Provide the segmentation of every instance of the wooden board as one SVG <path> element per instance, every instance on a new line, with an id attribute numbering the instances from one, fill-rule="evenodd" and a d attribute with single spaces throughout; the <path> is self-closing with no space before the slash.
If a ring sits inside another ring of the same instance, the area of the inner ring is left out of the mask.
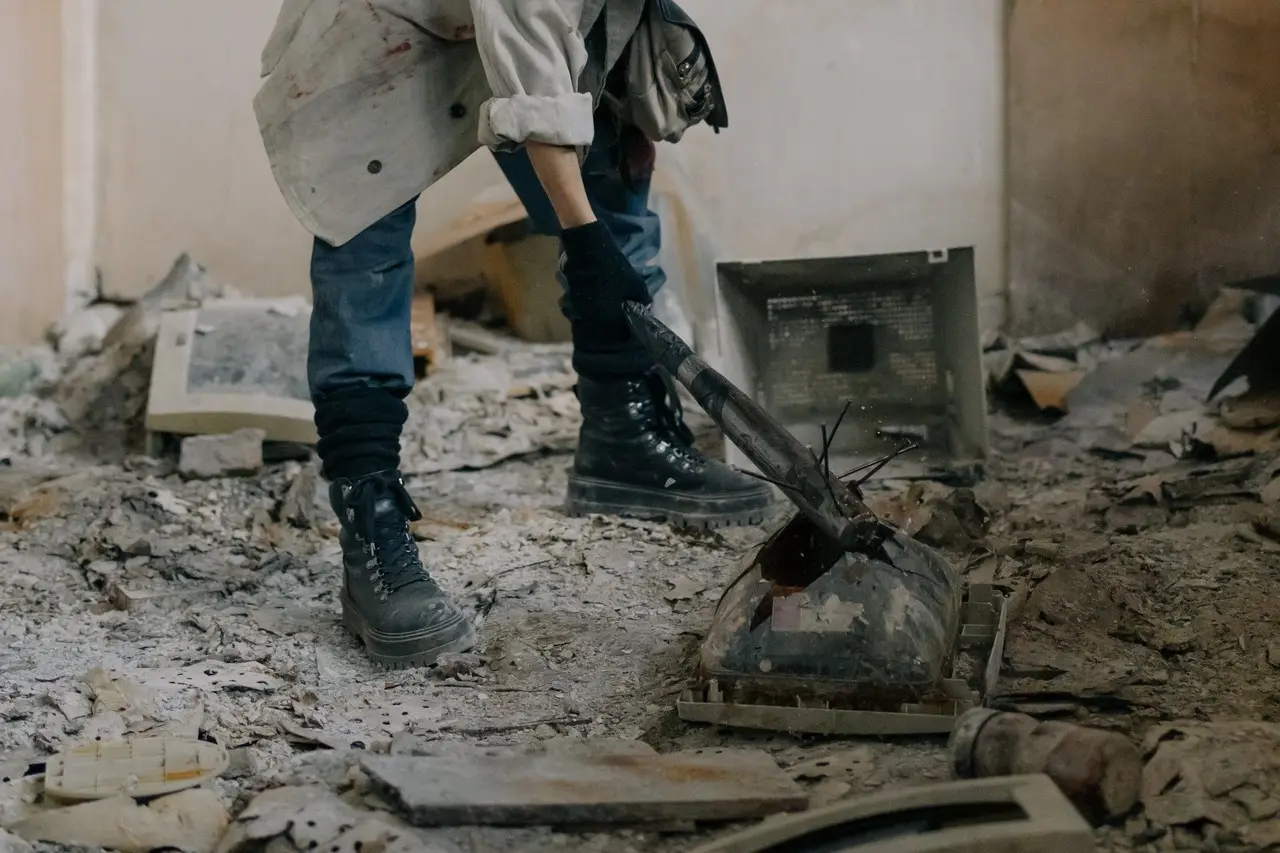
<path id="1" fill-rule="evenodd" d="M 449 356 L 449 342 L 441 327 L 443 318 L 436 315 L 434 295 L 428 291 L 420 291 L 414 295 L 411 311 L 411 332 L 413 355 L 415 359 L 422 358 L 426 360 L 428 372 L 434 371 Z"/>
<path id="2" fill-rule="evenodd" d="M 565 342 L 571 339 L 570 327 L 559 306 L 563 291 L 556 279 L 560 251 L 558 238 L 534 235 L 511 242 L 493 242 L 484 246 L 484 276 L 499 296 L 509 326 L 519 338 L 538 343 Z"/>
<path id="3" fill-rule="evenodd" d="M 366 758 L 363 763 L 377 791 L 411 823 L 420 826 L 467 825 L 544 825 L 633 823 L 743 819 L 806 808 L 807 796 L 766 753 L 753 750 L 707 750 L 658 756 L 603 748 L 575 753 L 554 752 L 533 756 L 479 748 L 464 754 Z"/>
<path id="4" fill-rule="evenodd" d="M 523 204 L 516 198 L 493 202 L 484 202 L 471 205 L 443 229 L 426 236 L 414 246 L 416 257 L 427 259 L 470 240 L 482 237 L 499 227 L 521 221 L 527 217 Z"/>

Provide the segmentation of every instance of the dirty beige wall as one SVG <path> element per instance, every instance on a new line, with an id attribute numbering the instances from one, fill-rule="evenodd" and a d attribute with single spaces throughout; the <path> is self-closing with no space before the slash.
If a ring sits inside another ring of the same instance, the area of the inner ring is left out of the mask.
<path id="1" fill-rule="evenodd" d="M 700 129 L 679 147 L 732 257 L 880 252 L 991 241 L 992 227 L 966 215 L 976 204 L 991 210 L 1001 199 L 998 140 L 974 132 L 998 107 L 997 36 L 990 23 L 1002 0 L 811 0 L 797 16 L 771 0 L 686 0 L 685 5 L 707 29 L 731 94 L 732 132 L 717 138 Z M 257 88 L 258 54 L 280 5 L 274 0 L 109 0 L 101 3 L 101 122 L 104 188 L 99 231 L 99 256 L 107 292 L 133 296 L 166 270 L 175 253 L 187 249 L 214 272 L 253 293 L 305 292 L 307 240 L 279 198 L 263 157 L 249 102 Z M 499 176 L 483 155 L 423 201 L 420 230 L 449 221 L 459 206 Z M 994 304 L 1002 307 L 1000 259 L 994 251 L 983 255 L 981 276 Z M 910 42 L 939 60 L 925 69 L 898 61 L 900 44 Z M 931 87 L 929 72 L 945 78 L 948 96 L 922 108 L 918 93 Z M 938 146 L 931 129 L 943 121 L 952 145 Z M 911 166 L 900 180 L 893 169 Z M 760 60 L 771 51 L 779 64 Z"/>
<path id="2" fill-rule="evenodd" d="M 699 127 L 665 155 L 679 157 L 714 220 L 710 226 L 730 259 L 842 256 L 974 246 L 981 320 L 988 328 L 1002 323 L 1004 303 L 1004 0 L 808 0 L 800 4 L 763 0 L 681 0 L 707 33 L 725 88 L 730 127 L 718 137 Z"/>
<path id="3" fill-rule="evenodd" d="M 104 290 L 114 296 L 137 296 L 164 274 L 180 252 L 188 251 L 218 277 L 252 294 L 271 295 L 307 292 L 307 264 L 310 241 L 281 198 L 269 171 L 250 104 L 259 84 L 259 57 L 281 4 L 276 0 L 104 0 L 99 4 L 99 119 L 101 186 L 97 252 Z"/>
<path id="4" fill-rule="evenodd" d="M 1011 319 L 1015 328 L 1029 332 L 1053 330 L 1083 318 L 1118 333 L 1143 334 L 1169 329 L 1185 313 L 1201 306 L 1221 282 L 1280 270 L 1280 2 L 1258 0 L 1014 0 L 1010 27 L 1010 135 Z"/>
<path id="5" fill-rule="evenodd" d="M 1280 261 L 1280 202 L 1276 202 L 1277 98 L 1268 94 L 1280 71 L 1280 4 L 1270 0 L 1011 0 L 1010 80 L 1011 320 L 1022 330 L 1055 328 L 1082 316 L 1103 326 L 1135 331 L 1161 327 L 1223 280 L 1261 271 Z M 901 141 L 903 156 L 953 148 L 966 113 L 990 108 L 992 93 L 974 88 L 978 79 L 961 57 L 974 54 L 974 9 L 986 9 L 985 0 L 811 0 L 799 16 L 768 0 L 685 0 L 710 34 L 730 89 L 732 130 L 719 138 L 695 131 L 679 148 L 733 255 L 759 254 L 793 246 L 812 252 L 874 249 L 881 237 L 923 216 L 941 221 L 964 209 L 949 186 L 935 188 L 942 212 L 919 202 L 904 203 L 900 176 L 860 155 L 866 136 Z M 184 249 L 251 293 L 305 292 L 308 239 L 280 199 L 264 161 L 250 106 L 257 81 L 258 54 L 279 6 L 275 0 L 110 0 L 99 5 L 100 192 L 96 253 L 108 294 L 140 294 Z M 0 0 L 0 47 L 0 62 L 13 69 L 52 64 L 57 50 L 14 35 L 54 17 L 56 4 Z M 909 56 L 941 56 L 955 66 L 951 107 L 934 117 L 907 104 L 898 127 L 875 118 L 895 103 L 894 76 L 920 86 L 927 67 Z M 426 204 L 423 226 L 448 221 L 450 208 L 497 174 L 482 158 Z M 39 144 L 34 169 L 11 157 L 0 163 L 0 173 L 33 192 L 57 147 Z M 990 153 L 976 152 L 966 162 L 968 186 L 990 185 Z M 5 124 L 0 134 L 54 138 L 55 112 L 38 110 L 40 131 Z M 984 317 L 1001 314 L 1003 274 L 989 272 Z M 0 256 L 6 269 L 53 249 L 23 238 L 20 253 Z M 29 98 L 16 69 L 0 79 L 5 104 Z M 53 288 L 20 298 L 41 318 L 57 300 Z M 24 230 L 51 210 L 24 207 Z M 925 40 L 907 34 L 912 22 L 933 24 Z M 850 73 L 854 67 L 882 68 L 880 74 Z M 6 321 L 25 331 L 35 322 Z"/>
<path id="6" fill-rule="evenodd" d="M 0 303 L 0 345 L 38 341 L 46 326 L 59 316 L 64 306 L 62 216 L 62 122 L 61 15 L 58 1 L 0 0 Z"/>

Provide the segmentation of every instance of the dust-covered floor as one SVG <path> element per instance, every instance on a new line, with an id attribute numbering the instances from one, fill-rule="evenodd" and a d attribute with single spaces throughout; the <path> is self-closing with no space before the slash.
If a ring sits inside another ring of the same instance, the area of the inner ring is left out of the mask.
<path id="1" fill-rule="evenodd" d="M 358 764 L 367 752 L 409 753 L 443 743 L 510 744 L 605 737 L 643 740 L 661 751 L 732 746 L 764 748 L 810 791 L 815 804 L 949 777 L 942 739 L 842 740 L 733 732 L 684 724 L 673 713 L 720 592 L 766 529 L 689 533 L 629 520 L 567 518 L 560 510 L 575 424 L 562 353 L 547 351 L 533 368 L 511 355 L 464 358 L 416 391 L 405 462 L 425 517 L 416 530 L 427 566 L 477 615 L 482 646 L 435 669 L 385 673 L 372 668 L 338 621 L 339 549 L 314 462 L 280 461 L 248 476 L 191 481 L 177 474 L 175 460 L 131 456 L 115 462 L 59 448 L 56 438 L 69 430 L 30 396 L 9 399 L 9 459 L 0 473 L 0 501 L 7 520 L 0 544 L 0 826 L 29 810 L 31 786 L 15 775 L 67 743 L 162 731 L 215 741 L 233 750 L 232 769 L 213 784 L 234 815 L 263 788 L 298 782 L 327 786 L 363 811 L 385 808 L 365 795 Z M 1280 723 L 1280 638 L 1275 425 L 1236 430 L 1203 418 L 1203 389 L 1239 341 L 1175 340 L 1122 349 L 1086 377 L 1063 420 L 996 415 L 991 459 L 926 481 L 879 480 L 870 498 L 894 520 L 939 547 L 969 578 L 1003 585 L 1016 603 L 997 706 L 1114 729 L 1158 745 L 1206 741 L 1158 728 L 1173 721 Z M 1280 798 L 1280 736 L 1265 725 L 1249 731 L 1249 773 L 1224 788 L 1174 772 L 1126 822 L 1098 831 L 1105 849 L 1269 849 Z M 408 833 L 443 850 L 681 851 L 722 828 L 694 832 L 463 829 Z M 989 518 L 976 529 L 953 512 L 960 500 L 973 500 Z"/>
<path id="2" fill-rule="evenodd" d="M 45 755 L 65 743 L 161 730 L 200 735 L 238 750 L 243 775 L 216 783 L 229 802 L 289 778 L 330 751 L 408 751 L 427 740 L 520 744 L 553 738 L 640 738 L 661 750 L 742 743 L 764 746 L 789 765 L 826 751 L 857 747 L 835 779 L 810 766 L 820 799 L 946 775 L 938 744 L 823 744 L 815 748 L 787 738 L 737 735 L 681 725 L 671 710 L 720 591 L 741 555 L 764 535 L 760 530 L 737 529 L 707 534 L 684 533 L 644 522 L 567 518 L 558 510 L 570 457 L 560 454 L 511 461 L 486 470 L 426 476 L 410 483 L 427 517 L 417 528 L 425 560 L 445 586 L 464 599 L 482 621 L 479 654 L 450 660 L 445 670 L 378 672 L 338 623 L 339 554 L 334 529 L 319 507 L 313 529 L 272 520 L 292 484 L 315 473 L 289 462 L 257 478 L 188 482 L 147 465 L 83 470 L 52 480 L 27 499 L 43 516 L 3 535 L 0 562 L 0 715 L 0 757 Z M 622 849 L 615 838 L 492 831 L 444 832 L 467 849 Z M 90 700 L 113 678 L 125 684 L 124 695 L 151 694 L 115 712 Z M 635 836 L 630 849 L 663 849 L 654 838 Z M 671 849 L 684 849 L 689 839 L 671 835 Z M 139 599 L 126 610 L 116 609 L 123 595 Z"/>

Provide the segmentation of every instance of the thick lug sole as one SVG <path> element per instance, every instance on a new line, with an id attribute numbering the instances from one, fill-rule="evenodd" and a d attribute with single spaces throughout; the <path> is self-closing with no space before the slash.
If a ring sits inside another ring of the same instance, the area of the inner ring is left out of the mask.
<path id="1" fill-rule="evenodd" d="M 569 471 L 565 510 L 572 516 L 599 514 L 668 522 L 676 526 L 700 529 L 761 524 L 775 504 L 774 493 L 767 487 L 752 491 L 723 494 L 694 494 L 625 484 L 583 476 Z"/>
<path id="2" fill-rule="evenodd" d="M 345 593 L 340 596 L 343 626 L 364 644 L 368 658 L 383 669 L 394 670 L 434 666 L 442 654 L 467 652 L 477 645 L 477 635 L 473 625 L 462 612 L 452 622 L 402 634 L 385 634 L 372 630 Z"/>

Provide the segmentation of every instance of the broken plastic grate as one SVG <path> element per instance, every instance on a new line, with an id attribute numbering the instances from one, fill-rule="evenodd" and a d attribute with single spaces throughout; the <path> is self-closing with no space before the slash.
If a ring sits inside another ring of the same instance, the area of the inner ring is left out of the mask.
<path id="1" fill-rule="evenodd" d="M 148 797 L 171 793 L 196 786 L 221 774 L 229 764 L 228 752 L 221 746 L 200 741 L 175 738 L 155 737 L 85 744 L 62 751 L 47 761 L 45 783 L 46 793 L 64 800 L 95 800 L 125 794 L 135 797 Z"/>
<path id="2" fill-rule="evenodd" d="M 928 282 L 831 290 L 801 294 L 771 294 L 764 303 L 768 332 L 766 357 L 757 357 L 761 367 L 761 383 L 767 407 L 784 419 L 805 418 L 830 407 L 831 400 L 856 400 L 864 404 L 891 404 L 936 405 L 944 398 L 936 348 L 932 287 Z"/>

